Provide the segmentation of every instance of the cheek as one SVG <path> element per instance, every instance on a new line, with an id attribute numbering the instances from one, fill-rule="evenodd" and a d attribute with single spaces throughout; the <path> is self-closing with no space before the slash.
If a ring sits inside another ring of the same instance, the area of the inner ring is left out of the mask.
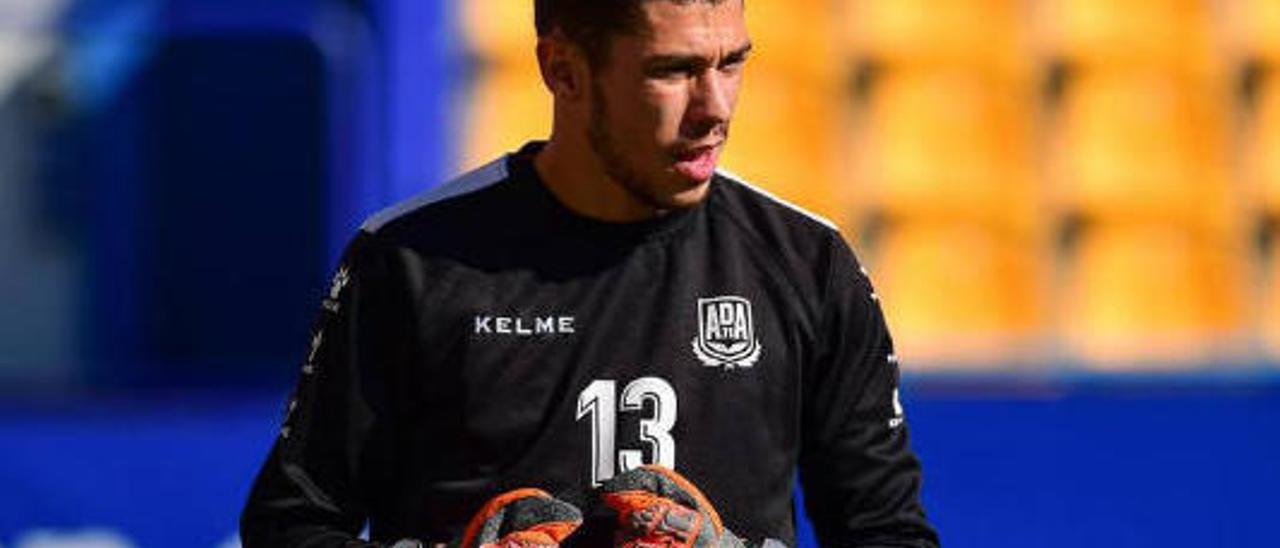
<path id="1" fill-rule="evenodd" d="M 673 138 L 678 131 L 687 110 L 687 94 L 677 86 L 655 86 L 646 93 L 647 108 L 652 120 L 653 129 L 660 138 L 668 139 Z"/>
<path id="2" fill-rule="evenodd" d="M 632 139 L 647 135 L 651 130 L 659 116 L 653 93 L 648 89 L 634 88 L 628 93 L 617 93 L 609 96 L 607 117 L 614 129 Z"/>

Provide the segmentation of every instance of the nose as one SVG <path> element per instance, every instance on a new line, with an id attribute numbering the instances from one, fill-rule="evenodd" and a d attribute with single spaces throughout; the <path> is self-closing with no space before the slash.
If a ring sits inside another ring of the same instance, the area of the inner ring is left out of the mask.
<path id="1" fill-rule="evenodd" d="M 713 68 L 706 71 L 693 80 L 690 100 L 688 121 L 693 127 L 688 128 L 694 136 L 701 136 L 726 124 L 730 119 L 732 114 L 736 84 L 733 77 Z"/>

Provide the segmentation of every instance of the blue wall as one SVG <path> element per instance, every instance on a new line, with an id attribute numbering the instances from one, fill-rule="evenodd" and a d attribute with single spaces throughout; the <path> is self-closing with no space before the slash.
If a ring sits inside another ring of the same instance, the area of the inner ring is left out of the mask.
<path id="1" fill-rule="evenodd" d="M 68 214 L 84 256 L 80 366 L 65 384 L 98 388 L 159 387 L 252 387 L 278 383 L 292 373 L 331 267 L 363 217 L 447 179 L 455 153 L 447 137 L 456 125 L 451 107 L 464 61 L 448 3 L 404 0 L 281 0 L 268 5 L 248 0 L 80 0 L 66 12 L 59 31 L 66 44 L 69 115 L 59 120 L 47 144 L 49 162 L 39 186 L 75 196 L 80 209 Z"/>
<path id="2" fill-rule="evenodd" d="M 926 499 L 949 547 L 1056 546 L 1261 546 L 1275 543 L 1271 521 L 1275 506 L 1271 496 L 1280 486 L 1280 388 L 1275 384 L 1241 384 L 1213 387 L 1173 386 L 1154 380 L 1154 384 L 1094 385 L 1071 388 L 1038 387 L 1014 396 L 983 390 L 965 393 L 921 395 L 909 413 L 917 435 L 916 444 L 927 468 Z"/>
<path id="3" fill-rule="evenodd" d="M 925 499 L 948 548 L 1124 546 L 1131 547 L 1272 546 L 1273 493 L 1280 492 L 1280 383 L 1253 383 L 1201 388 L 1153 385 L 1018 388 L 1022 393 L 908 384 L 905 401 L 917 448 L 926 466 Z M 134 540 L 138 546 L 214 546 L 232 536 L 239 508 L 276 429 L 283 395 L 254 397 L 175 397 L 99 401 L 0 409 L 0 486 L 0 545 L 35 527 L 68 530 L 106 527 Z"/>

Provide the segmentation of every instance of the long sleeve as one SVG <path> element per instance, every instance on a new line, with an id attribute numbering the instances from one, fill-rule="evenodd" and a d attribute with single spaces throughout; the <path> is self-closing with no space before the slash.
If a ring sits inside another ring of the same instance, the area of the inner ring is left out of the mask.
<path id="1" fill-rule="evenodd" d="M 388 384 L 398 363 L 403 363 L 405 308 L 396 298 L 398 284 L 390 264 L 394 256 L 371 235 L 362 231 L 349 245 L 315 323 L 298 382 L 279 435 L 256 480 L 241 518 L 241 534 L 244 547 L 351 547 L 376 545 L 356 540 L 356 535 L 387 497 L 383 489 L 388 471 L 393 469 L 392 430 Z"/>
<path id="2" fill-rule="evenodd" d="M 845 243 L 833 237 L 830 267 L 819 336 L 821 343 L 814 363 L 805 370 L 806 397 L 803 414 L 803 443 L 800 462 L 806 508 L 822 545 L 846 547 L 938 547 L 938 536 L 926 519 L 920 501 L 921 472 L 919 462 L 909 445 L 907 426 L 898 397 L 899 366 L 877 297 L 868 278 Z"/>

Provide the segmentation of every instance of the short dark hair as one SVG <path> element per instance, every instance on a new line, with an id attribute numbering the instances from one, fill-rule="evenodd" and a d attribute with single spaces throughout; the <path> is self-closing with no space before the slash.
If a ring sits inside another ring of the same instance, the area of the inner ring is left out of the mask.
<path id="1" fill-rule="evenodd" d="M 593 66 L 601 66 L 607 61 L 611 37 L 636 32 L 641 15 L 641 6 L 648 1 L 665 1 L 682 5 L 697 3 L 719 4 L 725 0 L 534 0 L 534 14 L 536 31 L 539 37 L 546 37 L 558 29 L 573 43 L 581 48 Z"/>

